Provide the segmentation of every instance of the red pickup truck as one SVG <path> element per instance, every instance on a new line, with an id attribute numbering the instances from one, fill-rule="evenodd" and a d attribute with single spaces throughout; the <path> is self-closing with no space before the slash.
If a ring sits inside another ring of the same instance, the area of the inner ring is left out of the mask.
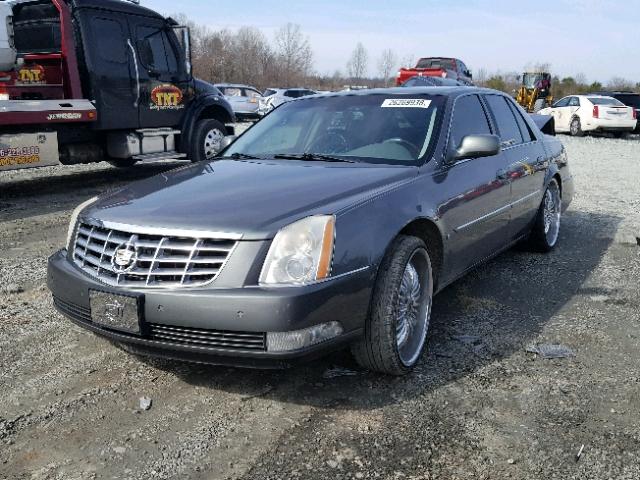
<path id="1" fill-rule="evenodd" d="M 426 57 L 419 60 L 415 68 L 401 68 L 398 73 L 396 80 L 396 85 L 401 86 L 409 79 L 416 76 L 422 76 L 446 78 L 456 80 L 464 84 L 473 85 L 472 75 L 467 67 L 461 60 L 453 58 L 435 57 Z"/>

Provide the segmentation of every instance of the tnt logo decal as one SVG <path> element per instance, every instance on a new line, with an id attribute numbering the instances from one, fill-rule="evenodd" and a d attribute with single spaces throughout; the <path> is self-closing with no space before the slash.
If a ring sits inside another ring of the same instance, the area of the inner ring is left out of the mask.
<path id="1" fill-rule="evenodd" d="M 21 68 L 18 72 L 18 82 L 25 84 L 42 84 L 46 83 L 45 70 L 41 65 L 31 65 Z"/>
<path id="2" fill-rule="evenodd" d="M 172 110 L 184 108 L 183 101 L 183 93 L 178 87 L 168 84 L 164 84 L 154 88 L 151 93 L 151 104 L 150 108 L 153 110 Z"/>

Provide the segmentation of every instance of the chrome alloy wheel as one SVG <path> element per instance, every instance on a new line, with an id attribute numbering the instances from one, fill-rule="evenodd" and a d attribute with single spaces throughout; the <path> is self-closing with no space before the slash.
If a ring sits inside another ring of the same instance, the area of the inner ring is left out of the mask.
<path id="1" fill-rule="evenodd" d="M 398 295 L 398 299 L 396 319 L 396 337 L 398 352 L 400 359 L 405 366 L 413 366 L 419 358 L 425 343 L 430 320 L 433 290 L 431 266 L 425 251 L 418 250 L 412 256 L 405 268 Z"/>
<path id="2" fill-rule="evenodd" d="M 559 187 L 557 183 L 554 180 L 549 186 L 545 194 L 543 210 L 544 226 L 544 230 L 549 246 L 554 246 L 557 242 L 559 235 L 561 220 L 561 197 Z"/>
<path id="3" fill-rule="evenodd" d="M 574 137 L 575 136 L 579 133 L 580 125 L 580 121 L 578 118 L 574 118 L 571 123 L 570 126 L 571 133 Z"/>
<path id="4" fill-rule="evenodd" d="M 212 129 L 206 134 L 204 142 L 204 149 L 205 159 L 209 160 L 214 157 L 220 152 L 222 145 L 222 141 L 225 136 L 223 132 L 218 129 Z"/>

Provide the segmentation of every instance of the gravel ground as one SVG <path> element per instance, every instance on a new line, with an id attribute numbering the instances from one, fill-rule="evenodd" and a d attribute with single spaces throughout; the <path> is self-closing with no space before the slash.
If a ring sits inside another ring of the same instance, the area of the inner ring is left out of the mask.
<path id="1" fill-rule="evenodd" d="M 427 356 L 412 375 L 398 379 L 358 371 L 348 355 L 340 353 L 313 364 L 276 372 L 249 371 L 137 358 L 76 327 L 55 312 L 45 284 L 46 258 L 63 244 L 71 209 L 83 200 L 127 181 L 161 172 L 175 164 L 143 165 L 126 172 L 102 165 L 48 168 L 0 175 L 0 479 L 171 478 L 215 479 L 368 478 L 393 479 L 640 479 L 640 287 L 640 252 L 637 227 L 640 223 L 640 139 L 565 138 L 578 188 L 575 203 L 565 217 L 560 247 L 551 255 L 534 255 L 515 248 L 445 290 L 435 301 L 433 327 Z M 547 343 L 568 345 L 575 353 L 573 358 L 546 360 L 526 351 L 530 346 Z M 326 370 L 336 365 L 356 370 L 356 376 L 325 378 Z M 143 395 L 153 400 L 149 411 L 139 408 Z"/>

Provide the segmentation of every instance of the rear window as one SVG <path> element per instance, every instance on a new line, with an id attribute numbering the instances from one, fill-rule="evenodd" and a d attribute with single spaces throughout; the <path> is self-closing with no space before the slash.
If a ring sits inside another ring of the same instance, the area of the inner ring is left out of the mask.
<path id="1" fill-rule="evenodd" d="M 419 60 L 416 68 L 435 69 L 444 69 L 455 70 L 455 60 L 451 59 L 435 58 L 425 58 Z"/>
<path id="2" fill-rule="evenodd" d="M 613 98 L 609 97 L 588 97 L 589 100 L 592 104 L 597 105 L 624 106 L 626 106 L 621 102 Z"/>
<path id="3" fill-rule="evenodd" d="M 233 97 L 238 96 L 236 97 L 242 96 L 242 93 L 240 88 L 230 87 L 224 87 L 220 89 L 222 90 L 224 95 L 226 96 Z"/>

